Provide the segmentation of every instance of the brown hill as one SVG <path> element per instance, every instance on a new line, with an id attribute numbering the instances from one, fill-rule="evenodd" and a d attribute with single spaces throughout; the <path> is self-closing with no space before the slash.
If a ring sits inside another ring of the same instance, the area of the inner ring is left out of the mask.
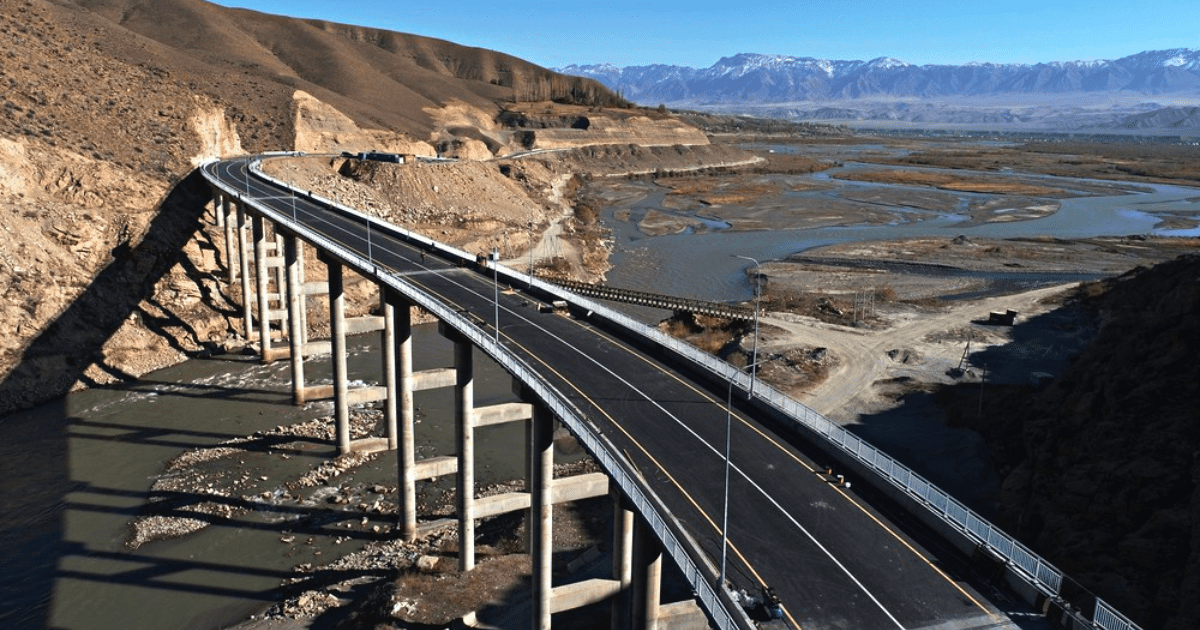
<path id="1" fill-rule="evenodd" d="M 232 297 L 217 279 L 225 263 L 212 247 L 222 234 L 199 234 L 206 191 L 199 181 L 183 181 L 196 163 L 208 157 L 293 148 L 311 151 L 374 148 L 486 158 L 520 147 L 521 132 L 505 122 L 505 111 L 518 111 L 517 120 L 561 107 L 590 116 L 598 141 L 642 142 L 621 134 L 652 114 L 632 109 L 594 82 L 560 75 L 507 55 L 412 35 L 230 9 L 197 0 L 0 0 L 0 289 L 0 412 L 62 394 L 68 387 L 136 376 L 233 339 Z M 662 144 L 707 142 L 693 128 L 664 120 L 648 141 Z"/>
<path id="2" fill-rule="evenodd" d="M 361 126 L 401 131 L 423 140 L 436 123 L 430 111 L 456 101 L 490 111 L 501 101 L 558 100 L 590 105 L 617 105 L 621 101 L 594 81 L 560 75 L 506 54 L 419 36 L 313 20 L 301 20 L 214 5 L 200 0 L 74 0 L 74 4 L 120 28 L 142 37 L 114 52 L 130 61 L 150 63 L 196 77 L 200 91 L 222 101 L 243 101 L 257 97 L 272 107 L 286 107 L 295 89 L 306 91 L 348 115 Z M 246 93 L 247 82 L 266 94 Z"/>

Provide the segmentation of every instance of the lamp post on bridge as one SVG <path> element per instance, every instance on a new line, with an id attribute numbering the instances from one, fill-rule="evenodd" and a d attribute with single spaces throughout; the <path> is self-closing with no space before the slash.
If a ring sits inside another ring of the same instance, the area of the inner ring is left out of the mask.
<path id="1" fill-rule="evenodd" d="M 491 254 L 491 260 L 493 269 L 494 291 L 494 317 L 495 339 L 499 344 L 499 326 L 498 287 L 498 270 L 499 252 L 497 247 L 493 247 Z"/>
<path id="2" fill-rule="evenodd" d="M 733 255 L 733 257 L 751 261 L 755 265 L 754 288 L 755 299 L 754 300 L 755 307 L 754 314 L 754 337 L 753 341 L 751 365 L 758 365 L 757 353 L 757 349 L 759 334 L 759 305 L 761 297 L 760 292 L 761 285 L 760 276 L 760 265 L 759 261 L 751 257 L 739 255 Z M 755 371 L 751 371 L 751 380 L 748 395 L 753 398 L 755 383 Z"/>
<path id="3" fill-rule="evenodd" d="M 730 378 L 727 401 L 727 415 L 725 443 L 723 517 L 721 529 L 722 535 L 721 548 L 720 571 L 718 578 L 717 586 L 725 589 L 726 563 L 728 540 L 728 518 L 730 469 L 732 409 L 732 392 L 735 379 Z M 759 362 L 752 363 L 738 370 L 739 373 L 750 369 L 753 384 L 753 371 L 760 365 L 774 360 L 779 357 L 771 357 Z"/>

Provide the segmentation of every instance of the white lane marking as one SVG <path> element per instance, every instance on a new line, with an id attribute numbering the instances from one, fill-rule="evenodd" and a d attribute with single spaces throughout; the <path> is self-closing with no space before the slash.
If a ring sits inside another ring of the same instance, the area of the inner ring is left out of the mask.
<path id="1" fill-rule="evenodd" d="M 644 392 L 623 377 L 578 348 L 531 319 L 505 306 L 502 310 L 518 319 L 524 321 L 585 358 L 618 380 L 673 420 L 715 454 L 723 459 L 723 453 L 705 440 L 673 414 Z M 844 565 L 801 524 L 758 484 L 747 476 L 739 467 L 731 463 L 731 467 L 773 505 L 824 554 L 875 603 L 898 628 L 905 630 L 903 625 L 894 616 Z M 453 284 L 489 303 L 491 298 L 460 282 L 455 281 L 443 274 L 439 274 Z M 325 220 L 317 219 L 335 229 L 340 229 Z M 427 271 L 434 271 L 423 265 L 419 265 Z M 397 254 L 390 250 L 384 249 L 389 253 Z"/>
<path id="2" fill-rule="evenodd" d="M 504 311 L 528 323 L 565 346 L 576 352 L 624 384 L 631 390 L 656 407 L 718 456 L 724 458 L 723 453 L 705 440 L 673 414 L 644 392 L 623 377 L 578 348 L 532 320 L 505 306 Z M 737 466 L 731 464 L 731 468 L 736 471 L 773 505 L 864 592 L 885 614 L 901 630 L 905 628 L 885 606 L 846 567 L 778 502 L 766 492 L 764 488 L 751 479 Z M 452 283 L 486 301 L 490 301 L 490 298 L 461 283 L 451 280 Z"/>

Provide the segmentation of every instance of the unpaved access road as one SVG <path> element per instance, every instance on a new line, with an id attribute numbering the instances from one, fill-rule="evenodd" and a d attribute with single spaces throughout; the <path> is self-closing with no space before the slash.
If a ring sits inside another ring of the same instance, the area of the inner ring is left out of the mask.
<path id="1" fill-rule="evenodd" d="M 959 364 L 965 345 L 954 333 L 972 328 L 971 352 L 1007 342 L 1012 328 L 972 325 L 972 320 L 986 319 L 990 311 L 1017 310 L 1022 319 L 1052 310 L 1054 305 L 1044 303 L 1044 299 L 1073 287 L 1074 283 L 1042 288 L 1022 293 L 953 304 L 935 312 L 905 311 L 883 315 L 889 326 L 881 330 L 862 329 L 826 323 L 810 317 L 781 313 L 767 313 L 760 319 L 764 329 L 762 352 L 780 352 L 793 347 L 826 347 L 836 359 L 825 380 L 800 397 L 801 401 L 816 411 L 842 424 L 851 424 L 862 414 L 878 410 L 883 402 L 877 383 L 901 375 L 909 376 L 920 382 L 956 382 L 945 372 Z M 969 373 L 956 381 L 979 379 L 979 375 Z M 888 356 L 893 349 L 908 361 Z"/>

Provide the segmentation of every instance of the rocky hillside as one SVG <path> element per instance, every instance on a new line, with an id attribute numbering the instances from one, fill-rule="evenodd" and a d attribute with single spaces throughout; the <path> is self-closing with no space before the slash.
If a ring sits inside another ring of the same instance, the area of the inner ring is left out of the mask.
<path id="1" fill-rule="evenodd" d="M 237 343 L 236 298 L 220 281 L 225 265 L 221 230 L 212 230 L 205 185 L 190 172 L 203 159 L 278 149 L 326 151 L 378 149 L 482 159 L 521 148 L 519 126 L 507 123 L 503 112 L 531 113 L 573 107 L 589 116 L 597 141 L 672 143 L 707 142 L 696 130 L 662 119 L 646 138 L 630 139 L 639 113 L 594 81 L 563 76 L 503 54 L 410 35 L 224 8 L 199 0 L 0 0 L 0 285 L 4 291 L 0 333 L 0 413 L 59 395 L 74 387 L 132 378 L 192 355 Z M 568 144 L 587 142 L 572 135 Z"/>
<path id="2" fill-rule="evenodd" d="M 1089 346 L 1064 373 L 1042 392 L 1012 392 L 1009 405 L 992 426 L 981 427 L 1001 468 L 1013 468 L 1004 481 L 1001 510 L 1007 528 L 1069 575 L 1075 583 L 1101 597 L 1148 630 L 1183 630 L 1200 627 L 1200 505 L 1200 367 L 1195 358 L 1200 351 L 1200 256 L 1189 255 L 1103 283 L 1085 286 L 1083 305 L 1096 311 L 1100 326 Z"/>

